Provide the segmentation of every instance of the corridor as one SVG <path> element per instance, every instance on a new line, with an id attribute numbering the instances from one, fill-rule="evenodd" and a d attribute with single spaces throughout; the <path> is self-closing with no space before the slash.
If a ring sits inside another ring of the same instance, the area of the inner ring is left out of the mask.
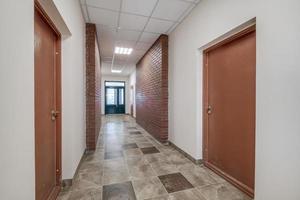
<path id="1" fill-rule="evenodd" d="M 63 200 L 133 200 L 143 200 L 145 199 L 150 200 L 249 200 L 250 198 L 240 192 L 224 180 L 203 166 L 196 165 L 185 157 L 175 149 L 167 145 L 163 145 L 158 142 L 136 123 L 134 119 L 127 115 L 107 115 L 102 118 L 102 126 L 97 145 L 96 152 L 84 155 L 83 160 L 79 166 L 72 186 L 62 191 L 58 199 Z"/>
<path id="2" fill-rule="evenodd" d="M 0 63 L 1 110 L 0 129 L 0 200 L 255 200 L 300 200 L 300 103 L 300 36 L 300 0 L 277 1 L 257 0 L 88 0 L 1 0 Z"/>

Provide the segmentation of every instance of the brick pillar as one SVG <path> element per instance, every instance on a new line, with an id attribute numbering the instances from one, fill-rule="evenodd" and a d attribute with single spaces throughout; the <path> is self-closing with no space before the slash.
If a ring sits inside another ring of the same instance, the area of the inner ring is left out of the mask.
<path id="1" fill-rule="evenodd" d="M 87 150 L 91 151 L 96 149 L 96 146 L 101 124 L 101 103 L 100 99 L 101 89 L 101 85 L 100 76 L 101 78 L 100 69 L 100 59 L 99 52 L 97 44 L 97 35 L 96 28 L 95 24 L 86 23 L 86 28 L 86 142 Z"/>
<path id="2" fill-rule="evenodd" d="M 162 34 L 157 40 L 141 59 L 137 64 L 136 87 L 136 122 L 140 125 L 156 138 L 162 142 L 166 142 L 168 139 L 168 36 Z"/>

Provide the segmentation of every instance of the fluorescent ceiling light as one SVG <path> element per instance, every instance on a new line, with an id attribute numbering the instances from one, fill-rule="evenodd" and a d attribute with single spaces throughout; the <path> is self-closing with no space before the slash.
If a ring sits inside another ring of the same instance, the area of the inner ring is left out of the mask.
<path id="1" fill-rule="evenodd" d="M 111 72 L 114 73 L 121 73 L 123 71 L 121 70 L 113 70 L 112 68 Z"/>
<path id="2" fill-rule="evenodd" d="M 132 53 L 133 49 L 131 48 L 117 47 L 115 47 L 115 53 L 118 54 L 130 55 Z"/>

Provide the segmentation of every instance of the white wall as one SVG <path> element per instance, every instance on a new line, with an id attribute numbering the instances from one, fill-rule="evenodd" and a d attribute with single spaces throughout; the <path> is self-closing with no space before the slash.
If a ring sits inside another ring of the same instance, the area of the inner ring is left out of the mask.
<path id="1" fill-rule="evenodd" d="M 0 167 L 1 174 L 0 189 L 1 199 L 26 199 L 31 200 L 35 198 L 34 155 L 34 5 L 32 0 L 19 1 L 12 0 L 0 2 L 0 19 L 1 26 L 0 39 L 1 93 L 1 123 L 0 127 L 1 131 L 0 145 L 1 161 Z M 63 179 L 72 177 L 83 152 L 85 148 L 85 125 L 84 112 L 85 108 L 84 91 L 84 68 L 85 64 L 84 57 L 84 38 L 85 28 L 83 19 L 81 13 L 79 2 L 70 0 L 62 1 L 57 0 L 55 2 L 68 26 L 72 33 L 70 38 L 63 40 L 62 45 L 62 83 L 63 117 L 62 121 L 63 147 L 62 153 L 63 159 Z"/>
<path id="2" fill-rule="evenodd" d="M 126 114 L 130 113 L 130 90 L 129 77 L 125 76 L 110 76 L 102 75 L 101 78 L 101 97 L 104 97 L 102 98 L 101 99 L 101 110 L 102 114 L 105 114 L 105 87 L 104 85 L 105 81 L 125 81 L 125 110 Z"/>
<path id="3" fill-rule="evenodd" d="M 169 38 L 169 83 L 170 87 L 169 102 L 169 137 L 172 142 L 197 159 L 202 158 L 202 64 L 202 57 L 198 49 L 203 46 L 241 24 L 255 17 L 257 21 L 257 87 L 256 142 L 256 200 L 278 200 L 282 199 L 295 200 L 300 200 L 300 159 L 299 155 L 300 149 L 300 105 L 300 69 L 299 65 L 300 49 L 300 2 L 296 0 L 281 1 L 277 0 L 266 0 L 262 1 L 256 0 L 249 1 L 243 0 L 202 0 L 187 18 L 171 34 Z"/>
<path id="4" fill-rule="evenodd" d="M 79 1 L 69 0 L 56 0 L 54 1 L 71 32 L 72 36 L 62 41 L 62 109 L 63 107 L 62 116 L 62 147 L 63 145 L 62 154 L 62 179 L 72 179 L 75 172 L 86 146 L 85 138 L 85 22 L 82 15 Z"/>
<path id="5" fill-rule="evenodd" d="M 130 89 L 130 107 L 132 103 L 133 105 L 133 116 L 136 117 L 136 103 L 135 99 L 136 91 L 136 71 L 135 71 L 130 75 L 129 80 L 129 87 L 131 88 L 132 85 L 133 87 L 133 89 Z M 131 111 L 130 109 L 130 114 L 132 114 Z"/>
<path id="6" fill-rule="evenodd" d="M 0 35 L 0 89 L 1 93 L 0 104 L 1 115 L 0 116 L 0 178 L 0 191 L 1 199 L 11 199 L 9 200 L 20 199 L 31 200 L 35 198 L 35 187 L 34 183 L 35 177 L 34 154 L 34 36 L 33 32 L 34 28 L 34 9 L 32 0 L 11 0 L 0 2 L 0 22 L 1 26 Z"/>

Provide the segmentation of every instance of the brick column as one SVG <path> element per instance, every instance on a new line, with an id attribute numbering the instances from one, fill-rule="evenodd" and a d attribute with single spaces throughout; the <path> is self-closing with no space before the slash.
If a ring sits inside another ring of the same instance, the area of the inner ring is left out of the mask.
<path id="1" fill-rule="evenodd" d="M 86 23 L 86 28 L 86 142 L 87 150 L 91 151 L 96 149 L 96 146 L 101 124 L 101 103 L 100 99 L 101 89 L 101 85 L 100 76 L 101 78 L 100 69 L 100 60 L 98 61 L 96 60 L 100 58 L 97 43 L 97 35 L 96 28 L 95 24 Z"/>
<path id="2" fill-rule="evenodd" d="M 167 142 L 168 138 L 168 36 L 162 34 L 157 40 L 141 59 L 137 64 L 136 87 L 136 122 L 140 125 L 156 138 L 162 142 Z"/>

